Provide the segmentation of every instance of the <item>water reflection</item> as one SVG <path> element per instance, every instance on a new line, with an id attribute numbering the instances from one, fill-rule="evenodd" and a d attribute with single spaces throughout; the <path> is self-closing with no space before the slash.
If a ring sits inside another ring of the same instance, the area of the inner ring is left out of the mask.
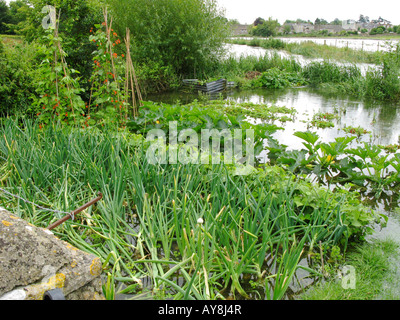
<path id="1" fill-rule="evenodd" d="M 238 103 L 249 102 L 260 104 L 283 106 L 294 108 L 297 112 L 294 122 L 287 122 L 283 125 L 284 129 L 275 134 L 276 138 L 290 149 L 297 149 L 302 148 L 301 139 L 292 136 L 295 131 L 304 131 L 308 129 L 308 125 L 314 114 L 321 112 L 339 113 L 340 117 L 335 122 L 335 127 L 322 129 L 312 128 L 321 138 L 325 142 L 333 142 L 337 137 L 347 135 L 342 129 L 347 126 L 360 127 L 372 132 L 363 136 L 355 143 L 366 141 L 376 144 L 386 145 L 398 143 L 400 132 L 400 115 L 396 104 L 381 102 L 363 101 L 344 95 L 328 94 L 316 89 L 308 88 L 291 88 L 279 90 L 269 89 L 245 90 L 234 90 L 224 93 L 221 97 Z M 148 95 L 146 99 L 158 102 L 163 102 L 172 104 L 177 102 L 188 103 L 200 98 L 197 94 L 191 94 L 175 92 L 158 95 Z M 276 125 L 282 125 L 278 121 Z"/>
<path id="2" fill-rule="evenodd" d="M 339 113 L 341 117 L 335 122 L 335 128 L 315 129 L 323 141 L 328 142 L 334 141 L 336 137 L 345 135 L 342 129 L 347 126 L 360 126 L 367 130 L 372 132 L 372 136 L 366 135 L 359 140 L 385 145 L 397 143 L 400 133 L 399 114 L 396 105 L 388 103 L 378 103 L 362 101 L 345 96 L 326 94 L 318 90 L 309 88 L 299 88 L 298 89 L 274 90 L 239 91 L 231 94 L 228 98 L 240 102 L 245 102 L 247 101 L 255 103 L 272 104 L 279 106 L 285 106 L 297 110 L 297 115 L 295 121 L 286 123 L 285 130 L 278 133 L 276 137 L 279 138 L 280 142 L 286 144 L 292 149 L 297 149 L 301 146 L 300 141 L 293 140 L 292 135 L 295 131 L 303 130 L 307 130 L 307 124 L 311 119 L 313 115 L 320 112 Z"/>

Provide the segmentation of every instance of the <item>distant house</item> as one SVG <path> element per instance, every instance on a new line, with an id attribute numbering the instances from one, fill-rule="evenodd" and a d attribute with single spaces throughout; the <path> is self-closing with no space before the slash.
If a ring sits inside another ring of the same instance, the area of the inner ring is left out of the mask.
<path id="1" fill-rule="evenodd" d="M 357 25 L 357 29 L 361 29 L 359 30 L 365 29 L 369 32 L 374 28 L 378 27 L 380 25 L 369 22 L 367 23 L 362 23 L 358 22 Z"/>
<path id="2" fill-rule="evenodd" d="M 344 30 L 342 26 L 340 25 L 332 25 L 329 24 L 325 25 L 315 25 L 314 28 L 315 31 L 321 31 L 325 30 L 331 33 L 338 33 Z"/>
<path id="3" fill-rule="evenodd" d="M 314 26 L 312 24 L 308 23 L 288 23 L 284 25 L 289 25 L 291 28 L 291 32 L 296 33 L 309 33 L 314 30 Z"/>
<path id="4" fill-rule="evenodd" d="M 358 26 L 357 25 L 356 21 L 354 20 L 348 19 L 350 20 L 343 20 L 342 22 L 342 26 L 343 30 L 350 31 L 357 31 Z"/>
<path id="5" fill-rule="evenodd" d="M 386 28 L 388 28 L 393 27 L 393 26 L 390 21 L 387 20 L 380 17 L 378 18 L 380 19 L 374 20 L 371 22 L 374 23 L 378 25 L 378 26 L 382 26 Z"/>
<path id="6" fill-rule="evenodd" d="M 249 33 L 249 25 L 245 25 L 240 24 L 236 25 L 233 25 L 232 27 L 233 35 L 237 36 L 244 35 L 248 35 Z"/>

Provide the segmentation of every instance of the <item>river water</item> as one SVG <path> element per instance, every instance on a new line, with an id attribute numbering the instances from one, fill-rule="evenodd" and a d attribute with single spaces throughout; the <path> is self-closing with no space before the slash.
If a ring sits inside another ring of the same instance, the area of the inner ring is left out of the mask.
<path id="1" fill-rule="evenodd" d="M 241 56 L 255 56 L 260 57 L 266 55 L 266 54 L 270 56 L 277 54 L 282 58 L 294 59 L 303 67 L 313 62 L 320 62 L 324 59 L 317 59 L 305 58 L 304 56 L 292 54 L 282 50 L 269 49 L 265 49 L 260 47 L 254 47 L 243 45 L 231 44 L 227 44 L 226 48 L 228 52 L 228 56 L 230 55 L 237 58 Z M 368 70 L 375 70 L 379 67 L 373 64 L 361 63 L 356 64 L 356 65 L 364 76 Z M 343 62 L 337 62 L 337 65 L 350 66 L 355 64 Z"/>
<path id="2" fill-rule="evenodd" d="M 299 43 L 306 42 L 310 41 L 320 45 L 324 45 L 333 46 L 340 48 L 346 48 L 358 50 L 362 50 L 371 52 L 380 51 L 388 51 L 391 46 L 396 46 L 399 42 L 399 40 L 389 40 L 365 39 L 337 38 L 331 37 L 327 38 L 305 37 L 295 37 L 293 38 L 281 37 L 276 38 L 288 43 Z M 239 38 L 242 39 L 246 39 L 251 40 L 255 38 L 246 37 Z"/>
<path id="3" fill-rule="evenodd" d="M 300 88 L 279 89 L 231 90 L 221 95 L 222 98 L 239 103 L 248 102 L 270 105 L 285 106 L 296 110 L 296 115 L 293 122 L 287 122 L 283 124 L 277 120 L 276 124 L 285 128 L 274 134 L 276 138 L 290 149 L 298 149 L 302 147 L 301 139 L 292 136 L 295 131 L 304 131 L 315 113 L 339 113 L 339 119 L 334 121 L 335 127 L 322 129 L 312 128 L 321 138 L 325 142 L 331 142 L 337 137 L 347 135 L 343 130 L 346 126 L 361 127 L 372 133 L 360 137 L 355 143 L 366 141 L 382 145 L 397 144 L 400 136 L 400 111 L 395 103 L 389 103 L 358 100 L 348 96 L 325 93 L 317 89 L 302 87 Z M 174 92 L 147 96 L 146 100 L 172 104 L 177 102 L 188 103 L 200 97 L 194 94 Z"/>
<path id="4" fill-rule="evenodd" d="M 380 51 L 388 51 L 390 46 L 394 46 L 400 42 L 397 40 L 386 40 L 364 39 L 354 39 L 332 38 L 302 38 L 278 38 L 283 41 L 289 43 L 299 43 L 309 41 L 322 45 L 334 46 L 340 48 L 348 48 L 358 50 L 362 50 L 371 52 Z"/>

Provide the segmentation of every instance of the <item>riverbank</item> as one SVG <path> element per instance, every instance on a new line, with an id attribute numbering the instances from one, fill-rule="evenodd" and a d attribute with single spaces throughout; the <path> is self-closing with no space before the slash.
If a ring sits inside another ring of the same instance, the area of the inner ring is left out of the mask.
<path id="1" fill-rule="evenodd" d="M 349 35 L 331 34 L 327 35 L 307 34 L 287 34 L 289 35 L 281 34 L 273 38 L 313 38 L 320 39 L 335 38 L 345 40 L 349 39 L 349 40 L 353 39 L 358 40 L 362 39 L 375 40 L 400 40 L 400 34 L 394 34 L 396 33 L 388 34 L 381 34 L 371 35 L 367 34 Z M 242 35 L 236 35 L 231 37 L 236 38 L 251 38 L 249 37 L 255 38 L 266 39 L 268 38 L 262 38 L 248 34 L 244 34 Z"/>
<path id="2" fill-rule="evenodd" d="M 277 39 L 249 39 L 229 40 L 230 44 L 245 45 L 253 47 L 259 47 L 267 49 L 283 50 L 294 55 L 300 55 L 306 58 L 315 59 L 328 59 L 337 61 L 341 61 L 353 63 L 362 63 L 379 64 L 384 53 L 377 50 L 379 44 L 374 43 L 374 44 L 370 46 L 374 46 L 375 50 L 363 50 L 361 49 L 370 45 L 361 43 L 352 45 L 349 47 L 348 43 L 341 43 L 339 47 L 338 44 L 334 39 L 328 39 L 328 44 L 326 38 L 323 39 L 318 43 L 313 42 L 311 38 L 304 38 L 306 41 L 297 42 L 297 39 L 290 38 L 286 39 Z M 385 45 L 381 45 L 382 50 Z"/>
<path id="3" fill-rule="evenodd" d="M 375 240 L 356 247 L 344 258 L 340 256 L 333 257 L 330 262 L 326 262 L 326 278 L 314 286 L 306 292 L 296 297 L 299 300 L 397 300 L 400 298 L 398 286 L 399 268 L 398 270 L 399 254 L 399 243 L 393 239 L 389 238 L 382 240 Z M 338 261 L 340 261 L 340 267 L 338 267 Z"/>
<path id="4" fill-rule="evenodd" d="M 361 39 L 374 40 L 400 40 L 400 34 L 397 34 L 393 33 L 391 34 L 383 34 L 371 35 L 367 34 L 349 35 L 332 34 L 323 36 L 318 35 L 306 34 L 299 34 L 281 35 L 280 34 L 278 38 L 307 38 L 311 37 L 321 39 L 332 38 L 336 38 L 344 40 L 349 39 L 353 39 L 357 40 Z M 247 35 L 250 36 L 252 35 Z"/>
<path id="5" fill-rule="evenodd" d="M 257 56 L 246 56 L 246 49 L 242 50 L 242 56 L 235 58 L 238 62 L 230 58 L 221 63 L 221 71 L 225 70 L 225 74 L 229 74 L 229 70 L 237 70 L 237 82 L 246 86 L 250 82 L 241 80 L 245 77 L 245 73 L 240 74 L 241 67 L 262 73 L 273 67 L 279 69 L 282 74 L 277 73 L 274 77 L 275 82 L 281 77 L 285 77 L 285 73 L 289 72 L 299 74 L 310 84 L 337 93 L 347 93 L 362 98 L 398 101 L 400 97 L 400 87 L 398 49 L 385 52 L 370 52 L 309 43 L 286 43 L 280 39 L 258 40 L 248 40 L 232 41 L 244 47 L 254 48 L 247 51 L 257 50 Z M 264 63 L 268 60 L 278 62 L 273 66 Z M 296 57 L 303 57 L 302 61 Z"/>

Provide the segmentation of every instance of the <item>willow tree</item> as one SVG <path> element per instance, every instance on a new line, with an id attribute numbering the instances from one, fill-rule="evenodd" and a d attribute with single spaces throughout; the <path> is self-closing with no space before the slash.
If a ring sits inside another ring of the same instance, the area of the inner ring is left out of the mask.
<path id="1" fill-rule="evenodd" d="M 196 76 L 206 73 L 224 53 L 224 42 L 229 33 L 229 28 L 222 10 L 218 6 L 216 0 L 108 0 L 115 22 L 115 26 L 120 34 L 124 33 L 126 27 L 130 29 L 132 38 L 132 55 L 136 62 L 156 61 L 161 66 L 172 68 L 175 73 L 186 76 Z"/>

